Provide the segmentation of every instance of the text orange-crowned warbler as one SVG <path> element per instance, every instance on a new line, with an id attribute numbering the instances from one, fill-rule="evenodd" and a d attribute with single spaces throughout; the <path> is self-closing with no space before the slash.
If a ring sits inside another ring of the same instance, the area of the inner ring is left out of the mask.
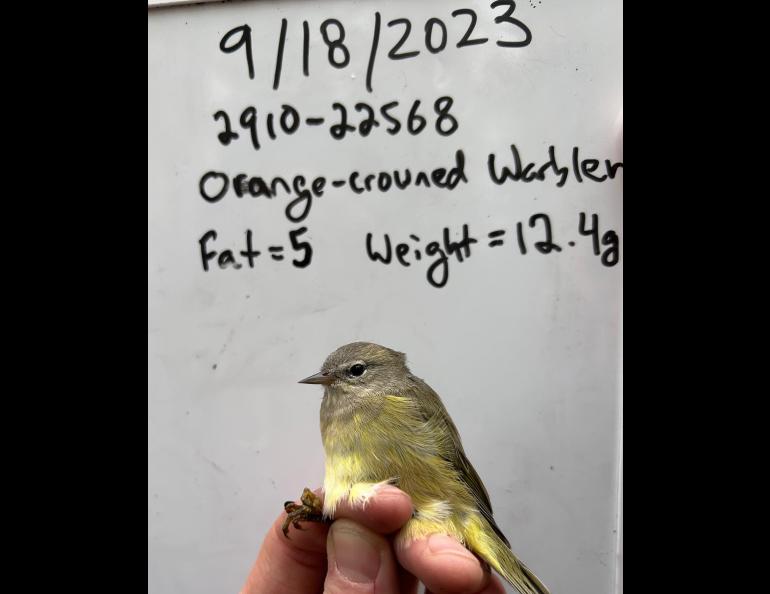
<path id="1" fill-rule="evenodd" d="M 458 432 L 439 397 L 425 382 L 411 374 L 404 354 L 375 344 L 357 342 L 340 347 L 326 359 L 320 372 L 299 382 L 325 385 L 320 415 L 322 437 L 326 455 L 323 504 L 310 490 L 304 489 L 301 506 L 288 501 L 285 506 L 288 515 L 284 524 L 285 535 L 290 524 L 297 526 L 299 521 L 332 519 L 339 502 L 364 503 L 383 482 L 394 484 L 411 496 L 414 514 L 395 538 L 397 545 L 438 532 L 453 536 L 486 562 L 523 594 L 548 594 L 548 590 L 532 572 L 514 556 L 507 540 L 493 518 L 491 503 L 485 487 L 464 452 Z"/>

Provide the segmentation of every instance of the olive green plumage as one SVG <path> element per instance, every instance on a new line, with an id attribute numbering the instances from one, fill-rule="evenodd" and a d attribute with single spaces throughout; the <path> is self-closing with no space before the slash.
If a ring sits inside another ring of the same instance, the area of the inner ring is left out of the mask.
<path id="1" fill-rule="evenodd" d="M 489 496 L 479 476 L 465 455 L 457 429 L 438 396 L 426 383 L 409 372 L 404 354 L 372 343 L 357 342 L 340 347 L 325 360 L 321 372 L 301 382 L 324 384 L 325 391 L 320 414 L 322 436 L 326 455 L 324 514 L 332 518 L 337 505 L 342 499 L 363 504 L 383 482 L 391 482 L 410 495 L 416 512 L 396 538 L 396 545 L 434 533 L 444 533 L 454 536 L 491 566 L 523 594 L 548 594 L 547 588 L 512 554 L 508 541 L 494 520 Z"/>

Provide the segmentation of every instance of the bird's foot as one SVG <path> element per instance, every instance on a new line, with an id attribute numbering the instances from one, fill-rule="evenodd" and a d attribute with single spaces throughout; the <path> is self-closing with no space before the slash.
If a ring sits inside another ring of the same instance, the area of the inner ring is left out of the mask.
<path id="1" fill-rule="evenodd" d="M 304 488 L 301 498 L 301 506 L 291 501 L 285 502 L 284 506 L 287 516 L 282 525 L 282 531 L 288 539 L 289 526 L 293 525 L 295 529 L 302 530 L 300 523 L 309 521 L 313 522 L 328 523 L 331 521 L 323 517 L 323 503 L 320 497 L 319 497 L 309 489 Z"/>

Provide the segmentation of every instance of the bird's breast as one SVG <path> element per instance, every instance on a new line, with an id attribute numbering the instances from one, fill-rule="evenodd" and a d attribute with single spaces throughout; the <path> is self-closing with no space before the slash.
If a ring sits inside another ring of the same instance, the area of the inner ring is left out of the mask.
<path id="1" fill-rule="evenodd" d="M 327 415 L 322 423 L 322 433 L 326 457 L 324 488 L 325 492 L 325 508 L 328 514 L 342 498 L 356 499 L 355 494 L 362 490 L 361 485 L 375 485 L 386 481 L 392 482 L 411 496 L 416 508 L 424 504 L 435 506 L 428 510 L 437 515 L 445 514 L 445 508 L 436 503 L 448 496 L 457 501 L 457 474 L 442 451 L 443 443 L 434 430 L 432 425 L 423 418 L 410 399 L 396 396 L 382 396 L 379 407 L 359 407 L 343 414 Z"/>

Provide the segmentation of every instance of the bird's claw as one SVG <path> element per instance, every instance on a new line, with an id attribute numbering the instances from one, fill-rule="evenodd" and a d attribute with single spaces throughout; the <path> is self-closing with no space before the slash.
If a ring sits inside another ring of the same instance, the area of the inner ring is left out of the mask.
<path id="1" fill-rule="evenodd" d="M 301 506 L 292 501 L 286 501 L 284 504 L 284 509 L 287 515 L 282 525 L 282 530 L 287 539 L 290 525 L 299 530 L 304 530 L 299 523 L 309 521 L 315 522 L 328 523 L 328 520 L 323 517 L 323 501 L 309 489 L 304 488 L 301 498 Z"/>

